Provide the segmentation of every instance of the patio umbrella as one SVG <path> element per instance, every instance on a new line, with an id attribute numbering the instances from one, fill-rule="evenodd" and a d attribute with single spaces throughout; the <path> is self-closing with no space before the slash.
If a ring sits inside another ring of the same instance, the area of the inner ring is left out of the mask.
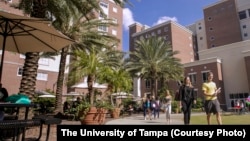
<path id="1" fill-rule="evenodd" d="M 32 52 L 55 52 L 62 49 L 64 47 L 73 43 L 74 41 L 69 38 L 58 31 L 52 26 L 50 22 L 40 18 L 32 18 L 13 14 L 1 11 L 0 12 L 0 48 L 2 51 L 1 63 L 0 70 L 0 88 L 1 86 L 2 72 L 3 66 L 4 54 L 5 50 L 13 52 L 21 53 Z"/>
<path id="2" fill-rule="evenodd" d="M 35 90 L 35 93 L 39 95 L 51 95 L 51 94 L 45 91 L 37 90 Z"/>
<path id="3" fill-rule="evenodd" d="M 44 98 L 55 98 L 55 96 L 50 94 L 45 94 L 47 95 L 41 95 L 37 97 Z"/>
<path id="4" fill-rule="evenodd" d="M 111 102 L 113 106 L 114 104 L 113 98 L 118 99 L 122 99 L 131 98 L 134 96 L 132 94 L 124 92 L 119 92 L 115 93 L 112 93 L 111 96 Z"/>
<path id="5" fill-rule="evenodd" d="M 83 95 L 77 92 L 71 92 L 63 95 L 64 96 L 80 96 Z"/>
<path id="6" fill-rule="evenodd" d="M 116 92 L 118 93 L 113 93 L 110 95 L 115 96 L 131 96 L 133 95 L 125 92 Z"/>

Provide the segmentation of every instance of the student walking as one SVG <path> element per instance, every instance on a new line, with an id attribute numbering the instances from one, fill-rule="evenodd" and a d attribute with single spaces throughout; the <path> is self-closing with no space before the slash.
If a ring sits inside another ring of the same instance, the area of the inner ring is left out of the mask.
<path id="1" fill-rule="evenodd" d="M 159 118 L 160 112 L 161 103 L 158 97 L 156 97 L 155 104 L 154 115 L 154 119 Z"/>
<path id="2" fill-rule="evenodd" d="M 144 98 L 142 100 L 142 106 L 143 112 L 144 120 L 146 120 L 147 114 L 147 100 L 148 99 Z"/>
<path id="3" fill-rule="evenodd" d="M 188 76 L 184 78 L 184 82 L 182 86 L 181 86 L 179 90 L 180 96 L 180 106 L 183 112 L 184 116 L 184 123 L 185 125 L 189 125 L 190 123 L 191 111 L 193 103 L 194 104 L 196 104 L 196 100 L 197 98 L 194 93 L 194 88 L 191 83 L 190 79 Z"/>
<path id="4" fill-rule="evenodd" d="M 143 107 L 144 109 L 143 108 L 144 114 L 144 120 L 150 119 L 151 121 L 151 100 L 148 96 L 145 101 L 144 103 L 143 101 Z"/>
<path id="5" fill-rule="evenodd" d="M 204 83 L 203 82 L 202 88 L 205 99 L 205 104 L 204 102 L 205 109 L 207 116 L 207 122 L 209 126 L 211 123 L 211 113 L 216 114 L 217 123 L 220 125 L 222 124 L 222 121 L 220 111 L 220 104 L 217 98 L 217 94 L 221 93 L 220 92 L 220 87 L 218 90 L 215 82 L 213 82 L 213 74 L 214 73 L 210 72 L 208 74 L 208 81 Z"/>
<path id="6" fill-rule="evenodd" d="M 172 97 L 169 91 L 167 89 L 166 94 L 166 96 L 164 100 L 165 100 L 165 104 L 164 102 L 165 106 L 165 110 L 166 116 L 167 124 L 170 124 L 171 117 L 172 107 L 171 109 L 172 105 L 171 107 L 172 101 Z"/>

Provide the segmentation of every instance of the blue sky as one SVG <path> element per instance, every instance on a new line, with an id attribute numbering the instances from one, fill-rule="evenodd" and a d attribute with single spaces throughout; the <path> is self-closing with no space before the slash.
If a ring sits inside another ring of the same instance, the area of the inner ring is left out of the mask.
<path id="1" fill-rule="evenodd" d="M 129 50 L 128 35 L 128 26 L 136 22 L 140 23 L 143 25 L 147 25 L 151 27 L 155 25 L 169 20 L 173 20 L 184 26 L 186 26 L 192 24 L 198 20 L 203 19 L 203 8 L 219 1 L 220 0 L 129 0 L 132 4 L 132 6 L 127 6 L 127 8 L 124 8 L 123 13 L 123 30 L 124 28 L 123 35 L 123 51 L 127 52 Z"/>

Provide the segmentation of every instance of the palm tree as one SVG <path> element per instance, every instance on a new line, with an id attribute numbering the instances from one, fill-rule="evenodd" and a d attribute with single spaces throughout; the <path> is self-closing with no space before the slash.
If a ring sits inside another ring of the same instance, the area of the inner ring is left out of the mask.
<path id="1" fill-rule="evenodd" d="M 47 18 L 55 21 L 53 23 L 61 32 L 67 35 L 72 38 L 73 37 L 70 31 L 74 30 L 78 30 L 79 26 L 71 26 L 72 18 L 77 19 L 79 14 L 88 20 L 92 18 L 92 11 L 102 11 L 99 5 L 98 0 L 72 0 L 68 1 L 62 0 L 32 0 L 34 1 L 26 0 L 20 0 L 20 7 L 25 10 L 23 11 L 32 16 L 42 18 Z M 35 90 L 37 70 L 38 68 L 38 62 L 39 58 L 38 53 L 26 53 L 26 58 L 24 66 L 24 71 L 21 83 L 20 89 L 20 93 L 24 93 L 28 95 L 32 95 Z M 56 92 L 56 107 L 57 111 L 62 111 L 62 106 L 61 104 L 63 83 L 64 77 L 64 71 L 66 63 L 66 58 L 69 48 L 65 47 L 61 52 L 61 59 L 58 78 Z M 125 3 L 129 3 L 128 0 L 121 1 L 123 0 L 115 0 L 113 1 L 123 7 Z"/>
<path id="2" fill-rule="evenodd" d="M 34 52 L 34 53 L 29 52 L 24 55 L 26 56 L 25 60 L 21 82 L 19 92 L 31 96 L 29 97 L 34 97 L 31 95 L 33 95 L 35 91 L 36 81 L 37 72 L 38 66 L 39 54 L 38 52 Z M 34 17 L 41 18 L 45 18 L 45 14 L 46 8 L 45 3 L 41 2 L 37 1 L 39 0 L 34 0 L 36 1 L 33 1 L 33 7 L 35 9 L 31 12 L 31 16 Z"/>
<path id="3" fill-rule="evenodd" d="M 79 44 L 75 44 L 74 49 L 83 49 L 93 46 L 90 44 L 95 44 L 98 49 L 98 46 L 100 51 L 103 47 L 108 47 L 110 46 L 109 42 L 113 43 L 113 45 L 115 45 L 114 41 L 116 40 L 115 38 L 108 35 L 99 31 L 96 31 L 97 27 L 102 25 L 107 26 L 112 26 L 110 25 L 117 26 L 109 19 L 105 19 L 105 23 L 104 21 L 95 19 L 95 17 L 91 17 L 90 18 L 89 13 L 93 12 L 93 10 L 102 12 L 100 6 L 99 8 L 99 3 L 93 1 L 92 0 L 90 6 L 87 4 L 87 8 L 81 7 L 80 11 L 78 10 L 74 11 L 73 18 L 72 16 L 67 16 L 66 14 L 66 17 L 72 17 L 72 18 L 66 20 L 60 19 L 56 21 L 54 25 L 59 25 L 59 27 L 63 27 L 61 31 L 65 34 L 72 38 L 76 40 L 78 40 Z M 62 97 L 63 81 L 65 76 L 64 72 L 66 63 L 66 58 L 69 52 L 70 48 L 71 47 L 65 47 L 61 52 L 61 59 L 58 77 L 57 83 L 56 94 L 56 101 L 55 112 L 61 112 L 62 110 L 62 104 L 61 106 Z M 124 1 L 117 0 L 113 0 L 122 7 L 125 3 L 129 3 L 130 2 L 126 0 Z M 86 5 L 86 4 L 78 3 L 76 3 L 80 1 L 76 1 L 73 5 L 79 5 L 83 6 Z M 57 15 L 59 16 L 54 16 L 57 17 L 61 17 L 64 15 Z M 89 1 L 84 2 L 89 3 Z M 75 8 L 79 9 L 79 7 Z M 84 16 L 84 21 L 83 19 Z M 67 21 L 69 22 L 64 22 Z"/>
<path id="4" fill-rule="evenodd" d="M 178 51 L 173 51 L 170 45 L 163 39 L 163 38 L 154 36 L 146 39 L 142 38 L 141 40 L 136 41 L 136 47 L 134 51 L 130 52 L 130 56 L 127 60 L 126 66 L 127 70 L 131 72 L 133 75 L 140 74 L 140 77 L 143 78 L 151 80 L 152 84 L 151 90 L 151 94 L 154 96 L 158 96 L 156 94 L 156 86 L 157 82 L 160 78 L 169 79 L 177 79 L 181 75 L 183 71 L 182 66 L 179 59 L 174 57 L 174 55 L 178 54 Z"/>
<path id="5" fill-rule="evenodd" d="M 69 78 L 69 82 L 72 84 L 74 84 L 78 82 L 81 82 L 83 78 L 87 76 L 87 83 L 88 87 L 89 101 L 92 106 L 94 105 L 94 92 L 93 85 L 96 80 L 97 76 L 103 73 L 102 70 L 108 66 L 111 67 L 115 67 L 117 64 L 117 59 L 113 59 L 112 57 L 114 56 L 110 56 L 107 54 L 111 51 L 110 50 L 106 50 L 100 51 L 101 50 L 96 50 L 96 46 L 92 45 L 92 49 L 87 50 L 74 50 L 75 55 L 75 58 L 70 65 L 72 67 L 71 72 Z"/>
<path id="6" fill-rule="evenodd" d="M 109 93 L 117 92 L 119 91 L 123 91 L 130 92 L 132 88 L 132 78 L 129 72 L 125 70 L 124 66 L 125 64 L 124 57 L 124 53 L 123 53 L 119 51 L 115 52 L 116 56 L 115 59 L 120 62 L 118 62 L 118 66 L 114 67 L 106 67 L 102 69 L 102 73 L 100 75 L 99 74 L 97 79 L 100 83 L 104 83 L 108 84 L 108 88 L 107 89 L 102 97 L 103 97 Z"/>

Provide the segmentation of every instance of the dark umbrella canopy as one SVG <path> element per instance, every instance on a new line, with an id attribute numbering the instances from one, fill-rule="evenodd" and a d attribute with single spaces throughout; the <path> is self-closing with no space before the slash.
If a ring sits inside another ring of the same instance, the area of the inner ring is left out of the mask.
<path id="1" fill-rule="evenodd" d="M 0 70 L 0 84 L 1 86 L 2 71 L 3 67 L 4 53 L 5 50 L 13 52 L 21 53 L 32 52 L 55 52 L 61 50 L 62 48 L 67 46 L 73 43 L 74 41 L 69 38 L 58 31 L 52 26 L 50 22 L 43 19 L 37 18 L 33 18 L 22 16 L 17 15 L 1 11 L 0 12 L 0 48 L 2 51 L 2 56 Z"/>

